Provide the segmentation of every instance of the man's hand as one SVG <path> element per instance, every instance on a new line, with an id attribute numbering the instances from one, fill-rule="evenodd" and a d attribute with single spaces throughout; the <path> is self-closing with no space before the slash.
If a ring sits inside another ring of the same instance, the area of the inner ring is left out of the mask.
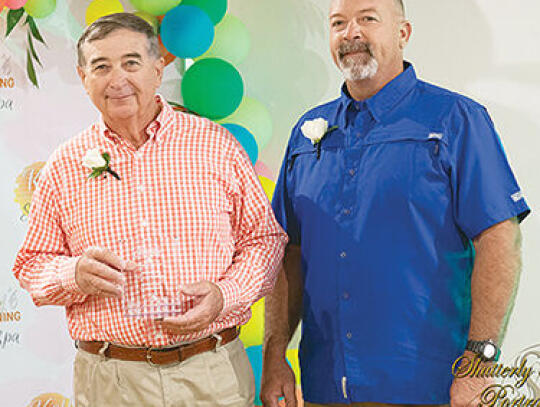
<path id="1" fill-rule="evenodd" d="M 280 397 L 284 397 L 286 407 L 297 407 L 295 375 L 293 371 L 284 358 L 280 357 L 272 357 L 266 356 L 262 376 L 261 390 L 260 397 L 264 407 L 279 407 L 278 401 Z"/>
<path id="2" fill-rule="evenodd" d="M 475 407 L 479 405 L 482 393 L 484 390 L 494 383 L 493 378 L 473 377 L 468 375 L 461 377 L 455 377 L 450 389 L 450 407 Z M 476 355 L 468 351 L 465 351 L 464 355 L 467 356 L 468 363 L 472 363 Z"/>
<path id="3" fill-rule="evenodd" d="M 75 274 L 75 280 L 80 289 L 84 294 L 102 297 L 120 298 L 123 292 L 124 278 L 122 272 L 125 270 L 135 270 L 137 266 L 134 262 L 124 260 L 108 249 L 94 247 L 87 249 L 78 261 L 76 265 Z"/>
<path id="4" fill-rule="evenodd" d="M 196 283 L 185 286 L 181 288 L 181 292 L 185 295 L 195 297 L 194 302 L 195 306 L 182 315 L 176 317 L 166 318 L 162 321 L 159 321 L 162 327 L 174 334 L 190 334 L 205 329 L 216 319 L 223 309 L 223 297 L 221 291 L 217 285 L 209 281 L 201 281 Z"/>

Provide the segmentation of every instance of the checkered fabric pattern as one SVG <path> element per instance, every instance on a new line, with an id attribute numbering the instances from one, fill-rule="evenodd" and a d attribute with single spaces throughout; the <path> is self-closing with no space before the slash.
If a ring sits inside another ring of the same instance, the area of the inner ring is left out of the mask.
<path id="1" fill-rule="evenodd" d="M 17 256 L 13 270 L 22 287 L 29 291 L 36 305 L 61 305 L 66 307 L 69 332 L 74 339 L 108 341 L 123 344 L 158 347 L 201 338 L 228 327 L 246 323 L 250 316 L 249 307 L 273 287 L 287 237 L 275 219 L 269 203 L 247 156 L 233 136 L 222 127 L 204 118 L 175 111 L 158 95 L 162 108 L 157 118 L 147 127 L 148 141 L 137 150 L 107 128 L 103 122 L 97 123 L 57 148 L 42 171 L 32 201 L 27 235 Z M 83 295 L 75 281 L 75 265 L 81 255 L 91 246 L 108 248 L 124 259 L 136 262 L 138 267 L 131 285 L 142 296 L 152 293 L 174 296 L 182 285 L 204 280 L 214 281 L 224 294 L 224 310 L 206 330 L 190 335 L 169 335 L 150 320 L 125 317 L 121 300 Z M 96 148 L 111 155 L 110 166 L 120 177 L 120 181 L 111 175 L 88 179 L 91 170 L 81 164 L 86 151 Z"/>

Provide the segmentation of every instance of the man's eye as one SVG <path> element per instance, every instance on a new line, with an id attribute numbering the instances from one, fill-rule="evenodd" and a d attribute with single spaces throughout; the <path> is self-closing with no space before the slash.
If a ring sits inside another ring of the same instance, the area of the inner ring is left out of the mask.
<path id="1" fill-rule="evenodd" d="M 369 22 L 373 22 L 378 20 L 375 17 L 371 16 L 364 16 L 363 19 L 363 21 Z"/>
<path id="2" fill-rule="evenodd" d="M 344 22 L 345 21 L 339 20 L 332 22 L 332 27 L 337 27 L 335 28 L 342 26 L 343 26 Z"/>
<path id="3" fill-rule="evenodd" d="M 97 65 L 99 66 L 95 66 L 94 69 L 96 71 L 101 71 L 106 69 L 108 67 L 105 65 Z"/>
<path id="4" fill-rule="evenodd" d="M 127 65 L 131 67 L 139 65 L 139 62 L 135 60 L 128 60 L 127 62 L 126 60 L 126 65 Z"/>

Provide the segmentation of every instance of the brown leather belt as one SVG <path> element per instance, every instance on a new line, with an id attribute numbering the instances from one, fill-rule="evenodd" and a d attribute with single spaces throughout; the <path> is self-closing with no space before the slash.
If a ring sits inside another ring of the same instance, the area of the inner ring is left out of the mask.
<path id="1" fill-rule="evenodd" d="M 126 347 L 100 341 L 80 341 L 75 344 L 78 348 L 87 352 L 98 355 L 103 355 L 104 357 L 129 361 L 145 361 L 152 365 L 166 365 L 175 363 L 179 363 L 193 356 L 204 352 L 213 350 L 217 347 L 233 341 L 238 335 L 238 331 L 236 327 L 231 327 L 209 337 L 199 340 L 195 342 L 171 348 L 138 348 Z"/>

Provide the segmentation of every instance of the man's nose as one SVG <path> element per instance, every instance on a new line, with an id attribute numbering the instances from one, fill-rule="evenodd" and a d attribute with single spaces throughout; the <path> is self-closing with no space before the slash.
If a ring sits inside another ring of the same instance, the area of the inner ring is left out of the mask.
<path id="1" fill-rule="evenodd" d="M 126 79 L 126 73 L 123 69 L 114 67 L 111 71 L 111 75 L 110 86 L 115 87 L 121 86 L 125 83 Z"/>
<path id="2" fill-rule="evenodd" d="M 344 39 L 348 40 L 349 41 L 359 39 L 363 39 L 364 37 L 362 30 L 362 27 L 353 19 L 351 19 L 348 23 L 345 30 L 344 35 Z"/>

